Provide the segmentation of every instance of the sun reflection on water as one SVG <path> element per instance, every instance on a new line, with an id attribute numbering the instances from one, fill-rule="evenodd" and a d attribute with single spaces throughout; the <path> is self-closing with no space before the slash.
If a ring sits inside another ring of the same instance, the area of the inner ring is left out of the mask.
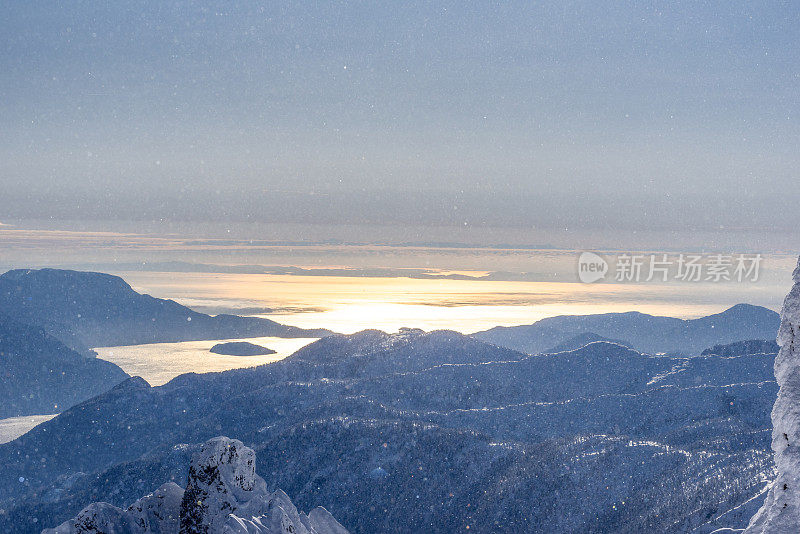
<path id="1" fill-rule="evenodd" d="M 469 333 L 500 325 L 506 326 L 532 323 L 542 318 L 557 315 L 632 311 L 688 318 L 715 313 L 739 302 L 768 305 L 780 301 L 782 286 L 771 288 L 736 285 L 681 284 L 588 284 L 562 282 L 490 281 L 402 278 L 195 273 L 171 273 L 138 272 L 123 274 L 138 289 L 160 297 L 172 298 L 186 305 L 215 308 L 220 312 L 235 313 L 239 310 L 267 309 L 267 313 L 255 313 L 286 324 L 309 328 L 324 327 L 338 332 L 349 333 L 369 328 L 393 331 L 404 326 L 432 329 L 447 328 Z"/>

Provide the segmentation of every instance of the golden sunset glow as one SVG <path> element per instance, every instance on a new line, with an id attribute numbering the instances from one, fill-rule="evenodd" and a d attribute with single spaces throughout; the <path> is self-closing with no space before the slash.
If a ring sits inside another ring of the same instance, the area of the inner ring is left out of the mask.
<path id="1" fill-rule="evenodd" d="M 469 333 L 500 325 L 505 326 L 528 324 L 549 316 L 632 311 L 689 318 L 722 311 L 729 301 L 746 301 L 752 298 L 747 287 L 733 286 L 725 294 L 716 287 L 716 293 L 708 292 L 720 300 L 697 298 L 699 286 L 689 284 L 677 285 L 591 284 L 559 282 L 526 282 L 364 277 L 265 275 L 248 274 L 124 272 L 136 289 L 158 296 L 172 298 L 190 307 L 216 305 L 230 309 L 260 307 L 274 309 L 272 313 L 257 314 L 286 324 L 308 328 L 321 326 L 344 334 L 370 328 L 394 331 L 401 327 L 418 327 L 426 330 L 449 329 Z"/>

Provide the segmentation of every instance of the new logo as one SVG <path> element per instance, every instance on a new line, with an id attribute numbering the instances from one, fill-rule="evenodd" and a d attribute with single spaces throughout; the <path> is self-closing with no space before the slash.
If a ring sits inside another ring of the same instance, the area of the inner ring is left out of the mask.
<path id="1" fill-rule="evenodd" d="M 579 256 L 578 263 L 578 275 L 581 282 L 586 283 L 592 283 L 604 278 L 609 268 L 608 264 L 604 258 L 592 252 L 584 252 Z"/>

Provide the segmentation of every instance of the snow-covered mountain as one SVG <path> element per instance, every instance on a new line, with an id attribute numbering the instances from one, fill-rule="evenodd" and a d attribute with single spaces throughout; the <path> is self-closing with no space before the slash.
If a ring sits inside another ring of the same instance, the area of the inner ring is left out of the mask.
<path id="1" fill-rule="evenodd" d="M 686 355 L 696 355 L 709 346 L 744 340 L 761 339 L 774 339 L 780 322 L 778 313 L 766 308 L 745 304 L 738 304 L 720 313 L 690 320 L 656 316 L 635 312 L 550 317 L 529 325 L 509 327 L 497 327 L 472 335 L 477 339 L 531 354 L 543 352 L 577 335 L 589 333 L 606 338 L 623 340 L 639 351 L 650 353 L 678 353 Z"/>
<path id="2" fill-rule="evenodd" d="M 533 356 L 490 345 L 456 333 L 406 330 L 395 335 L 376 331 L 324 338 L 283 361 L 256 368 L 201 375 L 187 374 L 157 388 L 135 378 L 64 413 L 10 444 L 0 445 L 0 508 L 0 531 L 37 532 L 31 523 L 55 525 L 75 515 L 86 503 L 100 499 L 116 506 L 126 505 L 170 480 L 183 485 L 193 444 L 222 434 L 236 437 L 259 454 L 258 473 L 289 493 L 302 509 L 322 503 L 352 532 L 448 532 L 469 530 L 477 532 L 683 532 L 695 528 L 705 533 L 719 526 L 743 526 L 749 506 L 760 506 L 764 485 L 773 475 L 769 446 L 769 410 L 778 389 L 772 375 L 773 354 L 676 358 L 645 355 L 613 343 L 597 342 L 567 353 Z"/>
<path id="3" fill-rule="evenodd" d="M 238 441 L 224 437 L 216 437 L 206 442 L 192 459 L 185 490 L 173 482 L 167 482 L 152 493 L 139 499 L 124 510 L 108 503 L 98 502 L 88 505 L 75 517 L 52 529 L 45 529 L 41 534 L 110 534 L 115 533 L 138 534 L 190 534 L 208 533 L 231 534 L 347 534 L 347 530 L 341 525 L 322 507 L 314 508 L 308 515 L 299 512 L 282 490 L 268 491 L 266 482 L 255 471 L 255 452 Z"/>
<path id="4" fill-rule="evenodd" d="M 800 438 L 800 345 L 798 341 L 800 334 L 800 260 L 793 274 L 794 285 L 785 299 L 781 314 L 781 323 L 778 335 L 778 343 L 781 347 L 775 361 L 774 372 L 780 389 L 771 414 L 773 427 L 771 443 L 777 469 L 777 476 L 770 488 L 763 507 L 752 517 L 745 534 L 774 534 L 794 532 L 800 532 L 800 452 L 797 448 Z"/>
<path id="5" fill-rule="evenodd" d="M 24 324 L 0 314 L 0 419 L 24 415 L 57 413 L 93 396 L 100 394 L 128 378 L 127 374 L 113 363 L 74 351 L 40 328 Z"/>

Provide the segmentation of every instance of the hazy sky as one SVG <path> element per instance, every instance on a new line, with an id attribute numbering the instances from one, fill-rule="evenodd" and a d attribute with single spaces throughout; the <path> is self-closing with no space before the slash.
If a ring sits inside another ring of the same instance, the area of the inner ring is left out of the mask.
<path id="1" fill-rule="evenodd" d="M 609 232 L 634 229 L 687 230 L 747 229 L 759 233 L 800 227 L 800 189 L 797 185 L 800 138 L 800 4 L 793 2 L 330 2 L 2 2 L 0 36 L 0 221 L 20 218 L 281 221 L 296 223 L 397 224 L 598 229 Z"/>

